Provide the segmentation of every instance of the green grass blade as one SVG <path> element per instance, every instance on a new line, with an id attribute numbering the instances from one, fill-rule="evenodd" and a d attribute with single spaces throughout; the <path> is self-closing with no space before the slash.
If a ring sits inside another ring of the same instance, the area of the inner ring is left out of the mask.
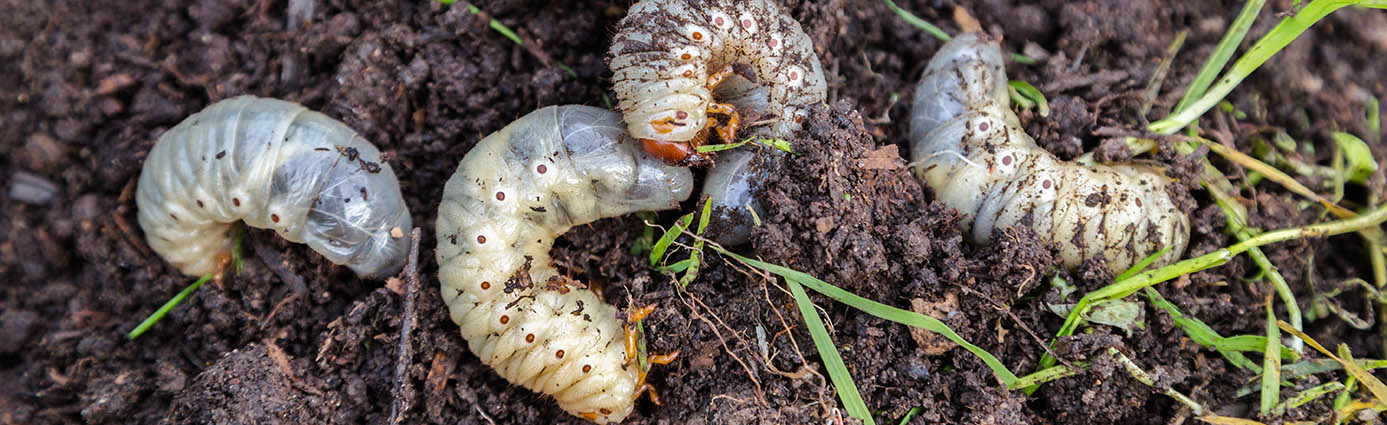
<path id="1" fill-rule="evenodd" d="M 1031 387 L 1056 380 L 1066 377 L 1077 375 L 1081 370 L 1070 369 L 1067 365 L 1057 365 L 1040 370 L 1029 375 L 1020 377 L 1009 389 L 1014 389 Z M 1082 363 L 1081 366 L 1086 366 Z"/>
<path id="2" fill-rule="evenodd" d="M 663 266 L 658 267 L 658 270 L 669 273 L 678 273 L 686 270 L 698 260 L 691 257 Z"/>
<path id="3" fill-rule="evenodd" d="M 1310 359 L 1283 366 L 1282 375 L 1284 379 L 1296 378 L 1330 371 L 1339 370 L 1343 368 L 1342 364 L 1333 360 L 1325 359 Z M 1357 359 L 1356 362 L 1359 367 L 1365 370 L 1371 370 L 1387 368 L 1387 360 Z"/>
<path id="4" fill-rule="evenodd" d="M 916 406 L 907 411 L 907 413 L 898 421 L 898 425 L 904 425 L 908 424 L 910 420 L 925 409 L 922 407 Z"/>
<path id="5" fill-rule="evenodd" d="M 1171 246 L 1167 246 L 1146 257 L 1134 264 L 1116 278 L 1115 281 L 1119 281 L 1124 280 L 1144 270 L 1155 261 L 1171 250 Z"/>
<path id="6" fill-rule="evenodd" d="M 203 276 L 180 292 L 165 303 L 158 309 L 143 321 L 127 335 L 128 339 L 133 340 L 139 337 L 160 320 L 170 311 L 178 305 L 194 291 L 213 278 L 213 274 L 208 274 Z"/>
<path id="7" fill-rule="evenodd" d="M 701 256 L 705 243 L 704 238 L 696 238 L 693 243 L 689 258 L 690 263 L 684 275 L 680 277 L 679 282 L 681 288 L 685 288 L 695 280 L 699 273 L 701 265 Z M 702 236 L 708 226 L 712 204 L 710 197 L 705 197 L 703 204 L 696 231 L 696 236 Z"/>
<path id="8" fill-rule="evenodd" d="M 883 0 L 887 7 L 908 23 L 913 26 L 944 42 L 950 41 L 952 37 L 936 26 L 922 19 L 910 12 L 896 5 L 894 1 L 890 0 Z"/>
<path id="9" fill-rule="evenodd" d="M 707 153 L 716 152 L 733 149 L 749 143 L 749 139 L 744 141 L 732 143 L 716 144 L 701 145 L 695 148 L 695 151 L 701 153 Z"/>
<path id="10" fill-rule="evenodd" d="M 1351 134 L 1343 132 L 1332 132 L 1332 138 L 1343 153 L 1344 158 L 1347 162 L 1349 175 L 1345 177 L 1350 181 L 1361 184 L 1365 182 L 1366 178 L 1378 170 L 1378 166 L 1366 142 Z"/>
<path id="11" fill-rule="evenodd" d="M 767 139 L 761 138 L 763 139 L 757 139 L 758 142 L 769 147 L 788 153 L 793 153 L 791 142 L 780 138 L 775 138 Z"/>
<path id="12" fill-rule="evenodd" d="M 636 213 L 637 217 L 647 224 L 643 230 L 641 235 L 634 239 L 631 246 L 627 252 L 632 256 L 638 256 L 652 248 L 654 240 L 654 227 L 648 224 L 654 221 L 658 218 L 655 213 L 650 211 L 642 211 Z"/>
<path id="13" fill-rule="evenodd" d="M 694 213 L 689 213 L 678 220 L 652 245 L 649 259 L 652 266 L 658 265 L 666 252 L 675 239 L 682 234 L 684 230 L 692 220 Z"/>
<path id="14" fill-rule="evenodd" d="M 244 266 L 244 257 L 242 253 L 242 248 L 246 234 L 245 226 L 241 225 L 236 225 L 235 227 L 231 252 L 232 264 L 232 269 L 234 273 L 239 274 Z"/>
<path id="15" fill-rule="evenodd" d="M 696 235 L 703 235 L 709 223 L 711 210 L 712 206 L 710 196 L 704 198 L 703 206 L 700 213 L 699 220 L 696 231 Z M 696 240 L 694 247 L 701 247 L 703 244 L 703 240 Z M 696 252 L 699 249 L 695 249 Z"/>
<path id="16" fill-rule="evenodd" d="M 865 423 L 874 425 L 875 423 L 852 378 L 843 360 L 814 305 L 799 283 L 792 279 L 785 279 L 802 316 L 807 324 L 807 328 L 845 409 L 850 416 L 860 419 Z"/>
<path id="17" fill-rule="evenodd" d="M 1223 69 L 1245 37 L 1260 11 L 1264 6 L 1266 0 L 1249 0 L 1244 5 L 1242 10 L 1227 30 L 1214 51 L 1200 70 L 1172 112 L 1177 113 L 1189 106 L 1192 102 L 1202 96 L 1221 70 Z"/>
<path id="18" fill-rule="evenodd" d="M 1284 278 L 1259 247 L 1250 247 L 1247 253 L 1259 267 L 1262 272 L 1270 282 L 1287 309 L 1290 322 L 1296 329 L 1302 329 L 1303 316 L 1293 292 Z M 1257 230 L 1244 226 L 1247 220 L 1246 211 L 1238 202 L 1225 192 L 1206 186 L 1214 200 L 1226 217 L 1226 232 L 1234 236 L 1240 241 L 1245 241 L 1259 234 Z M 1300 352 L 1304 347 L 1296 340 L 1291 344 L 1295 351 Z"/>
<path id="19" fill-rule="evenodd" d="M 1171 317 L 1177 326 L 1182 330 L 1195 342 L 1203 346 L 1216 349 L 1227 360 L 1235 366 L 1260 372 L 1261 368 L 1236 350 L 1221 345 L 1228 340 L 1220 335 L 1205 323 L 1193 317 L 1186 316 L 1172 303 L 1166 300 L 1154 289 L 1149 287 L 1144 289 L 1145 293 L 1152 304 L 1164 309 Z M 1251 351 L 1259 351 L 1264 349 L 1265 343 L 1261 346 L 1254 346 Z"/>
<path id="20" fill-rule="evenodd" d="M 1214 348 L 1232 351 L 1251 352 L 1263 353 L 1266 343 L 1264 335 L 1236 335 L 1231 337 L 1226 337 L 1214 345 Z M 1283 345 L 1281 351 L 1281 357 L 1285 359 L 1298 360 L 1301 356 Z"/>
<path id="21" fill-rule="evenodd" d="M 1028 104 L 1035 107 L 1040 116 L 1044 117 L 1048 117 L 1050 110 L 1047 100 L 1043 93 L 1028 82 L 1023 80 L 1012 80 L 1008 82 L 1008 89 L 1015 92 L 1017 96 L 1013 97 L 1014 100 L 1018 97 Z"/>
<path id="22" fill-rule="evenodd" d="M 489 20 L 489 27 L 493 30 L 514 42 L 515 44 L 520 45 L 524 44 L 523 40 L 516 33 L 496 19 L 493 18 Z M 471 13 L 480 15 L 482 13 L 481 9 L 476 6 L 469 3 L 466 6 Z"/>
<path id="23" fill-rule="evenodd" d="M 1351 401 L 1353 392 L 1354 394 L 1357 390 L 1356 379 L 1352 376 L 1350 376 L 1344 380 L 1344 390 L 1337 395 L 1332 405 L 1332 410 L 1336 412 L 1343 411 L 1347 404 Z M 1341 421 L 1336 421 L 1336 424 L 1342 423 L 1342 419 Z"/>
<path id="24" fill-rule="evenodd" d="M 744 257 L 716 246 L 712 247 L 720 253 L 739 260 L 753 266 L 781 276 L 787 280 L 795 280 L 816 291 L 836 300 L 879 318 L 931 331 L 942 335 L 980 358 L 1004 384 L 1010 386 L 1019 379 L 990 353 L 966 341 L 941 321 L 931 317 L 879 303 L 859 296 L 818 279 L 808 274 L 789 268 Z"/>
<path id="25" fill-rule="evenodd" d="M 1267 294 L 1265 307 L 1266 317 L 1266 342 L 1264 354 L 1259 413 L 1265 417 L 1278 404 L 1280 387 L 1281 343 L 1279 330 L 1271 296 Z"/>
<path id="26" fill-rule="evenodd" d="M 1380 206 L 1366 214 L 1346 219 L 1262 233 L 1232 245 L 1197 257 L 1191 258 L 1153 270 L 1144 272 L 1106 286 L 1083 296 L 1075 306 L 1056 335 L 1057 339 L 1071 335 L 1081 323 L 1082 314 L 1097 301 L 1122 298 L 1138 290 L 1181 276 L 1221 265 L 1252 248 L 1269 244 L 1308 237 L 1321 237 L 1374 228 L 1387 219 L 1387 206 Z M 1040 362 L 1040 368 L 1052 367 L 1056 360 L 1047 353 Z M 1026 390 L 1033 392 L 1036 387 L 1030 387 Z"/>
<path id="27" fill-rule="evenodd" d="M 1293 397 L 1284 401 L 1275 408 L 1272 412 L 1273 416 L 1280 416 L 1284 414 L 1287 409 L 1296 408 L 1327 394 L 1343 390 L 1345 387 L 1341 382 L 1333 381 L 1304 390 Z"/>
<path id="28" fill-rule="evenodd" d="M 1370 142 L 1376 143 L 1380 137 L 1381 128 L 1380 115 L 1380 107 L 1378 98 L 1375 96 L 1370 96 L 1365 109 L 1365 122 L 1368 129 L 1368 138 Z"/>
<path id="29" fill-rule="evenodd" d="M 1188 107 L 1167 118 L 1151 124 L 1148 129 L 1161 134 L 1173 134 L 1187 126 L 1222 100 L 1248 76 L 1311 26 L 1330 13 L 1346 6 L 1355 5 L 1378 8 L 1387 8 L 1387 0 L 1313 0 L 1296 13 L 1285 18 L 1232 65 L 1231 69 L 1197 100 L 1189 104 Z"/>

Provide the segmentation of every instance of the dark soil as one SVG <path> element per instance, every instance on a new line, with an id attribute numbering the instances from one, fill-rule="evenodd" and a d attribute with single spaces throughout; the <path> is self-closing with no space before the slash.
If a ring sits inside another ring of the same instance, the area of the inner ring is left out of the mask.
<path id="1" fill-rule="evenodd" d="M 263 231 L 249 231 L 244 271 L 224 283 L 204 286 L 137 341 L 124 334 L 190 282 L 146 248 L 131 196 L 143 159 L 160 132 L 212 102 L 245 93 L 297 101 L 344 121 L 389 153 L 423 237 L 418 304 L 404 391 L 403 423 L 578 423 L 541 396 L 509 385 L 467 351 L 434 291 L 433 216 L 446 180 L 475 141 L 536 108 L 558 104 L 603 105 L 610 92 L 604 57 L 609 37 L 629 2 L 482 1 L 477 5 L 530 41 L 527 50 L 489 29 L 486 18 L 431 1 L 318 0 L 306 25 L 286 25 L 288 0 L 85 2 L 0 1 L 0 127 L 0 178 L 7 190 L 20 181 L 45 181 L 57 188 L 50 200 L 0 196 L 0 344 L 0 423 L 386 423 L 397 393 L 394 371 L 406 296 Z M 1007 230 L 993 247 L 972 247 L 956 228 L 959 214 L 939 204 L 904 169 L 904 141 L 914 80 L 941 42 L 906 24 L 876 0 L 784 1 L 815 41 L 830 85 L 830 102 L 815 111 L 779 174 L 766 182 L 766 213 L 745 253 L 802 270 L 868 298 L 934 315 L 1021 374 L 1032 372 L 1062 320 L 1046 304 L 1070 302 L 1048 283 L 1055 272 L 1086 292 L 1111 281 L 1099 265 L 1057 273 L 1053 252 L 1028 232 Z M 622 307 L 655 303 L 662 307 L 645 322 L 652 352 L 682 351 L 677 361 L 652 372 L 664 406 L 642 401 L 628 423 L 823 423 L 844 416 L 798 311 L 783 285 L 711 253 L 700 277 L 683 292 L 629 250 L 646 229 L 634 215 L 575 228 L 555 249 L 553 258 L 576 278 L 602 287 L 608 300 Z M 1132 378 L 1107 349 L 1117 348 L 1167 387 L 1191 396 L 1222 414 L 1255 418 L 1256 398 L 1235 395 L 1254 376 L 1188 339 L 1163 310 L 1145 306 L 1145 327 L 1130 334 L 1098 324 L 1060 342 L 1055 349 L 1067 362 L 1092 362 L 1086 372 L 1047 384 L 1032 395 L 1006 390 L 975 355 L 813 294 L 864 397 L 880 422 L 892 422 L 921 406 L 911 423 L 1164 423 L 1193 420 L 1179 403 Z M 1054 112 L 1047 118 L 1023 111 L 1021 120 L 1040 143 L 1066 159 L 1104 145 L 1114 129 L 1134 132 L 1170 110 L 1241 6 L 1241 2 L 1045 1 L 960 1 L 987 31 L 1005 35 L 1004 47 L 1039 59 L 1038 66 L 1008 65 L 1011 78 L 1028 80 L 1047 94 Z M 1345 9 L 1325 20 L 1243 84 L 1228 100 L 1247 117 L 1217 111 L 1204 120 L 1207 133 L 1248 153 L 1265 128 L 1282 129 L 1309 147 L 1302 160 L 1328 165 L 1332 131 L 1349 131 L 1371 141 L 1379 162 L 1387 158 L 1361 116 L 1367 97 L 1386 98 L 1387 13 Z M 1265 282 L 1244 280 L 1258 271 L 1246 257 L 1157 287 L 1166 298 L 1226 336 L 1264 333 Z M 1333 290 L 1347 277 L 1371 278 L 1361 241 L 1352 235 L 1264 247 L 1308 312 L 1313 291 Z M 1272 183 L 1243 192 L 1255 228 L 1272 229 L 1320 221 L 1321 213 Z M 1361 332 L 1332 317 L 1307 323 L 1310 334 L 1328 346 L 1347 343 L 1357 357 L 1384 357 L 1377 327 Z M 1229 244 L 1224 218 L 1203 190 L 1194 189 L 1192 257 Z M 1188 37 L 1148 114 L 1142 92 L 1175 33 L 1188 29 Z M 954 34 L 953 2 L 921 0 L 898 3 Z M 1326 397 L 1281 418 L 1323 421 L 1332 416 Z M 1291 2 L 1271 1 L 1250 37 L 1265 33 Z M 1363 315 L 1360 289 L 1343 294 L 1338 303 Z M 1380 173 L 1369 188 L 1350 190 L 1351 202 L 1382 191 Z M 1246 177 L 1242 169 L 1215 159 L 1237 184 Z M 1101 158 L 1126 158 L 1108 144 Z M 1192 161 L 1167 155 L 1156 158 L 1176 165 Z M 676 212 L 655 217 L 668 225 Z"/>

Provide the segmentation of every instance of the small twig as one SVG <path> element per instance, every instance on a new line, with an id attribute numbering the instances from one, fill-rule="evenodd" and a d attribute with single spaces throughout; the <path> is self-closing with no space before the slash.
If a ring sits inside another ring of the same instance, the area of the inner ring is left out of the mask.
<path id="1" fill-rule="evenodd" d="M 477 412 L 487 423 L 491 425 L 495 425 L 494 420 L 478 405 L 474 405 L 474 408 Z"/>
<path id="2" fill-rule="evenodd" d="M 1116 70 L 1106 70 L 1089 74 L 1075 75 L 1063 77 L 1047 84 L 1042 88 L 1043 92 L 1054 94 L 1073 89 L 1098 85 L 1104 86 L 1119 83 L 1127 79 L 1129 75 L 1128 71 Z"/>
<path id="3" fill-rule="evenodd" d="M 394 375 L 394 383 L 393 398 L 390 424 L 400 424 L 404 414 L 413 403 L 414 393 L 413 388 L 409 383 L 406 376 L 408 367 L 412 362 L 414 351 L 411 342 L 411 333 L 417 322 L 417 316 L 415 307 L 418 296 L 420 285 L 417 268 L 421 232 L 420 228 L 416 227 L 411 230 L 411 248 L 408 255 L 407 265 L 401 274 L 405 276 L 406 284 L 405 294 Z"/>
<path id="4" fill-rule="evenodd" d="M 869 118 L 865 120 L 866 123 L 875 125 L 888 124 L 892 122 L 890 115 L 890 111 L 896 106 L 900 99 L 899 95 L 893 92 L 889 99 L 889 104 L 884 109 L 880 115 L 880 117 L 874 118 Z"/>
<path id="5" fill-rule="evenodd" d="M 262 331 L 269 325 L 277 314 L 284 306 L 297 299 L 300 293 L 295 292 L 290 294 L 277 303 L 270 313 L 262 320 L 258 330 Z"/>
<path id="6" fill-rule="evenodd" d="M 1038 335 L 1017 316 L 1012 310 L 979 292 L 971 288 L 964 286 L 960 286 L 965 292 L 976 296 L 989 302 L 994 309 L 1009 316 L 1017 325 L 1043 347 L 1047 353 L 1072 370 L 1080 370 L 1081 368 L 1054 352 L 1046 340 Z"/>
<path id="7" fill-rule="evenodd" d="M 1122 363 L 1129 374 L 1136 380 L 1174 399 L 1190 409 L 1197 416 L 1202 416 L 1207 411 L 1200 403 L 1169 387 L 1163 389 L 1158 386 L 1152 377 L 1142 369 L 1129 358 L 1115 348 L 1109 347 L 1108 353 Z"/>
<path id="8" fill-rule="evenodd" d="M 1143 92 L 1143 101 L 1139 110 L 1139 115 L 1144 119 L 1151 109 L 1157 97 L 1172 62 L 1174 58 L 1184 44 L 1188 30 L 1183 30 L 1176 34 L 1175 39 L 1168 48 L 1148 82 L 1147 86 Z"/>
<path id="9" fill-rule="evenodd" d="M 689 309 L 694 317 L 704 322 L 714 333 L 723 347 L 725 352 L 741 365 L 756 388 L 756 400 L 763 406 L 769 406 L 764 397 L 764 393 L 756 373 L 746 362 L 731 349 L 718 326 L 698 312 L 700 306 L 708 311 L 723 327 L 727 325 L 694 294 L 689 292 L 683 293 L 695 302 L 693 304 L 681 297 L 679 298 Z M 733 336 L 744 346 L 750 347 L 733 328 L 727 327 L 733 332 Z"/>
<path id="10" fill-rule="evenodd" d="M 258 238 L 249 237 L 245 238 L 251 242 L 256 257 L 279 278 L 283 283 L 288 285 L 295 294 L 300 293 L 307 293 L 308 291 L 305 281 L 302 277 L 287 268 L 287 264 L 281 252 L 272 248 Z"/>

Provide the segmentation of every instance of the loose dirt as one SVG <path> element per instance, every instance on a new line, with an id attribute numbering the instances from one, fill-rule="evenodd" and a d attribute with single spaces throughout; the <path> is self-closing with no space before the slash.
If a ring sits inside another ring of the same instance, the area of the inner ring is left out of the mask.
<path id="1" fill-rule="evenodd" d="M 542 397 L 506 383 L 466 350 L 437 295 L 432 228 L 443 184 L 475 141 L 536 108 L 558 104 L 608 105 L 610 76 L 603 61 L 609 37 L 629 2 L 481 1 L 484 17 L 434 2 L 316 1 L 309 21 L 287 25 L 291 0 L 95 3 L 0 0 L 0 128 L 0 179 L 7 187 L 29 176 L 53 183 L 52 199 L 35 204 L 0 196 L 0 325 L 0 423 L 386 423 L 390 418 L 404 296 L 264 231 L 247 232 L 247 262 L 236 277 L 201 288 L 139 340 L 127 341 L 124 334 L 189 282 L 145 247 L 131 194 L 144 157 L 161 131 L 212 102 L 244 93 L 285 98 L 340 118 L 390 154 L 415 222 L 424 232 L 420 271 L 423 281 L 405 384 L 414 395 L 400 416 L 404 423 L 578 423 Z M 1033 371 L 1062 320 L 1047 305 L 1069 303 L 1112 278 L 1094 264 L 1074 272 L 1055 271 L 1054 250 L 1026 231 L 1006 230 L 994 246 L 975 247 L 962 240 L 958 213 L 936 203 L 905 169 L 908 105 L 917 76 L 941 42 L 906 24 L 879 1 L 784 1 L 814 40 L 830 84 L 830 101 L 815 110 L 778 175 L 764 182 L 766 210 L 750 244 L 736 250 L 807 272 L 870 299 L 932 314 L 1021 374 Z M 648 231 L 640 217 L 603 220 L 567 233 L 553 252 L 562 270 L 601 289 L 617 306 L 659 304 L 645 324 L 651 352 L 681 351 L 679 359 L 650 375 L 664 405 L 641 401 L 628 423 L 823 423 L 844 416 L 801 318 L 783 283 L 710 252 L 700 278 L 683 290 L 630 249 Z M 1157 385 L 1185 393 L 1227 415 L 1255 417 L 1255 398 L 1235 395 L 1254 376 L 1189 340 L 1164 311 L 1144 304 L 1145 327 L 1130 334 L 1099 324 L 1059 342 L 1054 350 L 1068 362 L 1091 362 L 1087 372 L 1047 384 L 1031 396 L 1004 389 L 985 365 L 967 351 L 813 294 L 865 401 L 883 424 L 917 411 L 911 423 L 1167 423 L 1191 415 L 1175 401 L 1138 382 L 1107 351 L 1115 347 L 1155 377 Z M 1037 66 L 1008 64 L 1010 77 L 1031 82 L 1048 96 L 1053 113 L 1046 118 L 1024 110 L 1021 120 L 1042 145 L 1066 159 L 1103 146 L 1101 158 L 1126 159 L 1131 154 L 1104 144 L 1113 128 L 1134 132 L 1170 110 L 1241 6 L 1241 2 L 979 0 L 958 2 L 989 31 L 1005 35 L 1004 48 L 1035 57 Z M 1336 13 L 1267 64 L 1228 99 L 1245 117 L 1215 111 L 1203 123 L 1221 141 L 1249 153 L 1265 128 L 1282 129 L 1309 147 L 1301 159 L 1328 165 L 1332 131 L 1348 131 L 1373 141 L 1361 113 L 1368 96 L 1384 97 L 1387 13 L 1346 9 Z M 1267 284 L 1245 280 L 1257 267 L 1243 259 L 1158 286 L 1164 297 L 1224 335 L 1262 334 Z M 1352 235 L 1264 247 L 1303 304 L 1351 277 L 1370 278 L 1362 243 Z M 1243 192 L 1253 226 L 1269 229 L 1319 222 L 1321 214 L 1274 184 Z M 1204 191 L 1193 189 L 1191 257 L 1226 246 L 1225 219 Z M 1309 334 L 1328 344 L 1348 343 L 1357 357 L 1384 357 L 1376 327 L 1362 332 L 1329 317 L 1308 323 Z M 1141 95 L 1168 45 L 1182 29 L 1190 32 L 1156 99 Z M 953 2 L 922 0 L 898 3 L 953 34 Z M 1324 420 L 1333 414 L 1323 398 L 1294 411 L 1288 419 Z M 1290 1 L 1272 1 L 1248 38 L 1266 33 Z M 493 16 L 530 43 L 520 47 L 487 27 Z M 1363 316 L 1361 290 L 1343 294 L 1339 303 Z M 1188 177 L 1191 160 L 1166 154 L 1158 158 Z M 1056 272 L 1081 292 L 1064 294 L 1050 283 Z M 1370 188 L 1349 191 L 1350 200 L 1381 192 L 1380 176 Z M 1247 177 L 1240 169 L 1215 159 L 1237 184 Z M 683 212 L 667 212 L 650 219 L 666 227 Z"/>

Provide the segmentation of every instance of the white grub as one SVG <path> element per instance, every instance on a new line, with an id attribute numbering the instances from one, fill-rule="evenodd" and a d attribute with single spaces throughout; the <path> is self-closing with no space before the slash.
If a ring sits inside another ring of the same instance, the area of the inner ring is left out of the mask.
<path id="1" fill-rule="evenodd" d="M 138 218 L 150 247 L 186 275 L 203 275 L 216 271 L 219 256 L 231 252 L 233 223 L 241 221 L 252 227 L 272 229 L 289 241 L 306 244 L 336 264 L 345 264 L 363 278 L 394 275 L 403 265 L 409 247 L 408 240 L 390 236 L 391 228 L 410 229 L 411 218 L 403 200 L 396 176 L 375 147 L 339 121 L 291 102 L 247 96 L 217 102 L 165 132 L 150 152 L 140 176 L 136 196 Z"/>
<path id="2" fill-rule="evenodd" d="M 1117 274 L 1161 248 L 1171 247 L 1155 264 L 1168 264 L 1180 258 L 1189 240 L 1189 219 L 1167 192 L 1172 181 L 1155 167 L 1138 165 L 1088 166 L 1062 161 L 1039 146 L 1026 133 L 1010 108 L 1002 55 L 998 43 L 976 33 L 966 33 L 946 44 L 931 60 L 918 84 L 912 109 L 910 143 L 915 175 L 933 189 L 938 199 L 969 216 L 963 223 L 973 243 L 988 244 L 997 229 L 1013 226 L 1028 226 L 1042 239 L 1061 244 L 1061 260 L 1070 269 L 1090 258 L 1104 256 L 1111 271 Z"/>
<path id="3" fill-rule="evenodd" d="M 634 212 L 675 208 L 691 194 L 692 178 L 689 169 L 671 166 L 644 153 L 614 112 L 581 105 L 540 108 L 481 140 L 464 158 L 445 186 L 437 220 L 437 254 L 442 295 L 472 352 L 512 383 L 552 396 L 563 410 L 598 423 L 618 423 L 631 412 L 641 376 L 640 366 L 626 356 L 625 332 L 617 310 L 590 290 L 569 286 L 550 262 L 549 252 L 556 238 L 573 226 Z"/>
<path id="4" fill-rule="evenodd" d="M 771 0 L 644 0 L 633 5 L 620 23 L 609 53 L 609 61 L 620 109 L 633 137 L 669 141 L 688 141 L 703 129 L 707 120 L 706 110 L 715 99 L 706 83 L 709 76 L 733 64 L 748 65 L 758 78 L 757 84 L 770 88 L 763 113 L 777 119 L 770 127 L 770 137 L 787 137 L 799 128 L 809 105 L 823 102 L 827 90 L 822 69 L 811 40 L 798 23 Z M 662 133 L 650 123 L 665 118 L 674 119 L 674 131 Z"/>
<path id="5" fill-rule="evenodd" d="M 643 0 L 633 5 L 618 26 L 608 58 L 620 109 L 633 137 L 663 141 L 689 141 L 707 126 L 709 106 L 716 102 L 731 104 L 740 112 L 755 112 L 771 119 L 767 125 L 751 129 L 749 136 L 787 139 L 800 129 L 810 105 L 823 103 L 828 89 L 812 41 L 799 24 L 772 0 Z M 735 228 L 716 238 L 723 244 L 739 244 L 749 240 L 751 218 L 746 208 L 759 206 L 751 184 L 771 173 L 750 167 L 751 151 L 740 149 L 723 154 L 709 171 L 702 193 L 710 198 L 720 221 L 735 223 Z M 755 74 L 755 83 L 735 73 L 714 88 L 706 85 L 710 76 L 736 64 Z"/>

